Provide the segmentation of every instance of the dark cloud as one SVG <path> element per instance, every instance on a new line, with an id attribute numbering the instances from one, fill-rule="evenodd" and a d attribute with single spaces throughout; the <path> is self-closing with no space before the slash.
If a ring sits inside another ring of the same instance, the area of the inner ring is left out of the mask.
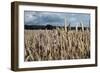
<path id="1" fill-rule="evenodd" d="M 68 13 L 56 12 L 52 12 L 38 11 L 25 11 L 25 18 L 24 16 L 25 21 L 24 21 L 26 25 L 45 25 L 49 23 L 49 24 L 56 25 L 60 25 L 60 26 L 64 25 L 64 20 L 65 16 L 67 19 L 67 23 L 71 23 L 72 26 L 77 26 L 75 25 L 80 24 L 81 21 L 84 25 L 85 26 L 89 26 L 90 16 L 89 14 L 75 13 Z"/>

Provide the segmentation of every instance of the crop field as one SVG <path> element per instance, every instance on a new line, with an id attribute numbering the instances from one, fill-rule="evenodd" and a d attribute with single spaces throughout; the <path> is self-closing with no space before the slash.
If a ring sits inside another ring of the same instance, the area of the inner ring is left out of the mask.
<path id="1" fill-rule="evenodd" d="M 83 31 L 79 30 L 80 31 L 73 30 L 65 31 L 64 29 L 60 29 L 46 30 L 48 29 L 42 30 L 26 30 L 25 28 L 24 33 L 24 61 L 41 61 L 56 60 L 68 60 L 72 59 L 70 60 L 75 59 L 86 59 L 90 58 L 90 31 L 86 30 Z"/>

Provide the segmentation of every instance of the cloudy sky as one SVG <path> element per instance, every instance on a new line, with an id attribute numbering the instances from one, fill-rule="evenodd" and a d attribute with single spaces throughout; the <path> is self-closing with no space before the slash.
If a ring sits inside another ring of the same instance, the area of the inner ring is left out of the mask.
<path id="1" fill-rule="evenodd" d="M 64 20 L 66 17 L 66 23 L 69 24 L 70 22 L 71 26 L 77 26 L 75 25 L 80 24 L 80 22 L 84 24 L 84 26 L 89 26 L 90 18 L 90 14 L 75 13 L 69 13 L 65 12 L 67 13 L 63 12 L 53 12 L 39 11 L 24 11 L 24 21 L 25 25 L 45 25 L 50 24 L 56 26 L 64 26 L 65 20 Z"/>

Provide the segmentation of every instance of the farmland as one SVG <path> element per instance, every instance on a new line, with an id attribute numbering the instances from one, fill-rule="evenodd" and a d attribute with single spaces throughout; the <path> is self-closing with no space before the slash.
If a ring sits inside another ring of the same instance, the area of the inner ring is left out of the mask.
<path id="1" fill-rule="evenodd" d="M 45 30 L 38 29 L 40 30 L 29 30 L 25 29 L 24 32 L 24 50 L 25 48 L 24 55 L 24 61 L 41 61 L 56 60 L 63 60 L 78 59 L 85 59 L 90 58 L 90 31 L 88 30 L 80 31 L 82 30 L 77 31 L 73 30 L 66 31 L 62 28 L 63 29 L 56 28 L 58 29 L 49 30 L 45 29 Z"/>

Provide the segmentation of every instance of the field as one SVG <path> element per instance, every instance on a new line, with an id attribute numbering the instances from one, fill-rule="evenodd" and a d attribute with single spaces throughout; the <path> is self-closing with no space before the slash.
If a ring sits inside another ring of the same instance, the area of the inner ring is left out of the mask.
<path id="1" fill-rule="evenodd" d="M 63 60 L 78 59 L 85 59 L 90 58 L 90 31 L 86 30 L 83 31 L 79 30 L 80 31 L 73 30 L 65 31 L 64 29 L 60 29 L 46 30 L 47 29 L 43 30 L 26 30 L 25 28 L 24 33 L 24 46 L 25 50 L 24 55 L 24 60 L 27 61 L 41 61 L 56 60 Z"/>

